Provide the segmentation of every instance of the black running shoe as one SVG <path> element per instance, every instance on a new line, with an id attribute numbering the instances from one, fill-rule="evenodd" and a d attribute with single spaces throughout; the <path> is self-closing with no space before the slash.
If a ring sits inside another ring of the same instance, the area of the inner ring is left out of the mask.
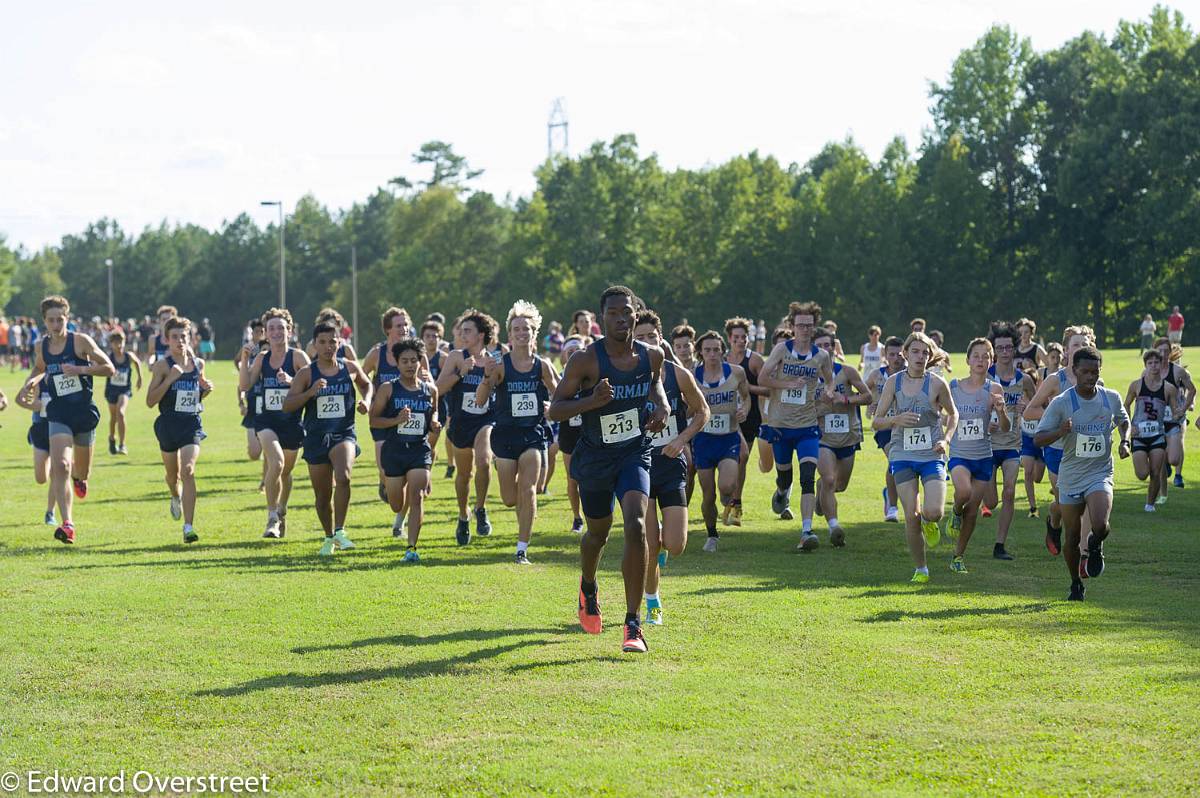
<path id="1" fill-rule="evenodd" d="M 476 534 L 481 537 L 486 537 L 490 535 L 492 531 L 492 526 L 488 518 L 486 508 L 480 508 L 475 509 L 476 527 Z"/>
<path id="2" fill-rule="evenodd" d="M 1072 582 L 1068 597 L 1068 601 L 1083 601 L 1085 598 L 1086 589 L 1081 581 L 1076 580 Z"/>
<path id="3" fill-rule="evenodd" d="M 1006 550 L 1004 544 L 1000 543 L 994 544 L 993 555 L 994 559 L 1011 561 L 1015 559 L 1013 555 Z"/>
<path id="4" fill-rule="evenodd" d="M 454 477 L 456 469 L 454 465 L 448 465 L 445 472 L 444 478 L 449 479 Z"/>
<path id="5" fill-rule="evenodd" d="M 1047 549 L 1053 556 L 1057 556 L 1061 553 L 1062 543 L 1061 544 L 1062 531 L 1061 527 L 1056 529 L 1052 526 L 1049 517 L 1046 518 L 1046 529 L 1045 544 Z"/>
<path id="6" fill-rule="evenodd" d="M 457 523 L 456 533 L 455 533 L 458 546 L 463 546 L 468 545 L 471 541 L 471 534 L 469 521 L 465 519 L 460 519 Z"/>
<path id="7" fill-rule="evenodd" d="M 118 452 L 116 442 L 114 438 L 109 438 L 109 453 L 112 455 L 116 455 Z"/>
<path id="8" fill-rule="evenodd" d="M 1091 534 L 1087 543 L 1088 555 L 1085 560 L 1087 573 L 1089 577 L 1094 578 L 1099 576 L 1104 572 L 1105 562 L 1102 548 L 1103 544 L 1103 540 L 1095 540 L 1095 534 Z"/>

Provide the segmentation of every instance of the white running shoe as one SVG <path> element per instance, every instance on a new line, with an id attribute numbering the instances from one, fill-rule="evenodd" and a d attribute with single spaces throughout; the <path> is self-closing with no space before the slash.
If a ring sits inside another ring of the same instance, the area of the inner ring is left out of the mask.
<path id="1" fill-rule="evenodd" d="M 181 519 L 182 513 L 182 507 L 181 498 L 177 497 L 172 497 L 170 500 L 170 513 L 173 519 L 177 521 Z"/>
<path id="2" fill-rule="evenodd" d="M 703 551 L 712 553 L 717 551 L 718 538 L 709 536 L 703 546 Z"/>

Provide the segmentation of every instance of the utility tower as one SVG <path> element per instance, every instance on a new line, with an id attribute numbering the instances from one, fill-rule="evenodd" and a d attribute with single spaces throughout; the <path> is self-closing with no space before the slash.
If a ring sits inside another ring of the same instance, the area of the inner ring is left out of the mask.
<path id="1" fill-rule="evenodd" d="M 560 97 L 555 99 L 550 114 L 547 125 L 547 154 L 548 160 L 558 154 L 569 155 L 568 126 L 567 115 L 564 106 L 564 99 Z"/>

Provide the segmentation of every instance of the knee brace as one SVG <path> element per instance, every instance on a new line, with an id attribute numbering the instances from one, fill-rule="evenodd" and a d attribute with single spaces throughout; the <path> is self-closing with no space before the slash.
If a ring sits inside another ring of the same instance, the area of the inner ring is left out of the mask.
<path id="1" fill-rule="evenodd" d="M 776 484 L 778 492 L 785 493 L 790 490 L 793 482 L 793 469 L 789 467 L 786 469 L 777 469 L 776 478 Z"/>
<path id="2" fill-rule="evenodd" d="M 809 495 L 815 493 L 815 476 L 817 468 L 816 464 L 812 462 L 804 462 L 799 464 L 800 476 L 800 482 L 802 495 Z"/>

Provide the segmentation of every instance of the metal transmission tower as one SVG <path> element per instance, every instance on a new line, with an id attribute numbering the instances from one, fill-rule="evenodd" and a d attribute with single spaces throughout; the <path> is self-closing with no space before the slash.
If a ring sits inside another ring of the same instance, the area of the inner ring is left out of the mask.
<path id="1" fill-rule="evenodd" d="M 568 137 L 568 121 L 563 98 L 559 97 L 554 101 L 547 124 L 547 157 L 552 158 L 557 154 L 569 155 L 569 148 Z"/>

